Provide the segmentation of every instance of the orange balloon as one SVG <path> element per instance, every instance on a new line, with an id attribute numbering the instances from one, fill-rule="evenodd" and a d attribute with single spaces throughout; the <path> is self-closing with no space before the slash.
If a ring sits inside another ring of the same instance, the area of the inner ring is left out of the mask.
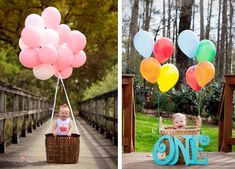
<path id="1" fill-rule="evenodd" d="M 199 63 L 198 64 L 195 69 L 195 76 L 197 81 L 199 85 L 199 86 L 203 87 L 210 82 L 213 78 L 215 74 L 215 70 L 214 66 L 211 62 L 207 61 L 203 61 Z"/>
<path id="2" fill-rule="evenodd" d="M 157 82 L 158 78 L 159 78 L 161 66 L 159 62 L 154 58 L 152 57 L 150 57 L 145 59 L 141 62 L 140 67 L 140 72 L 143 77 L 148 81 L 151 83 L 153 83 Z"/>

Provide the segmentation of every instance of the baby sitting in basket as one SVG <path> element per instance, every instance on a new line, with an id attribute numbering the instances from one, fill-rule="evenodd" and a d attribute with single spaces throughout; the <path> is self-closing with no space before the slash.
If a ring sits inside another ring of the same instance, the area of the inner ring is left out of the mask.
<path id="1" fill-rule="evenodd" d="M 168 131 L 168 133 L 165 133 L 167 132 L 163 129 L 160 129 L 160 131 L 161 135 L 170 134 L 171 134 L 175 131 L 174 130 L 182 129 L 186 129 L 186 116 L 184 114 L 180 113 L 174 113 L 176 114 L 172 115 L 172 122 L 173 128 Z M 158 159 L 161 159 L 162 160 L 166 158 L 166 154 L 164 153 L 158 153 Z M 160 123 L 161 123 L 162 123 L 162 119 L 160 119 Z M 161 124 L 160 124 L 160 126 L 163 125 Z"/>
<path id="2" fill-rule="evenodd" d="M 59 119 L 57 119 L 53 125 L 53 127 L 52 132 L 54 136 L 64 135 L 71 136 L 72 128 L 73 128 L 71 120 L 69 117 L 70 117 L 70 110 L 68 106 L 66 105 L 68 104 L 62 104 L 64 105 L 60 106 L 59 113 Z"/>
<path id="3" fill-rule="evenodd" d="M 182 129 L 186 129 L 186 116 L 184 114 L 180 113 L 174 113 L 176 114 L 172 115 L 172 123 L 173 127 L 172 131 L 173 133 L 173 130 Z M 161 135 L 167 134 L 165 132 L 165 130 L 160 129 L 160 131 Z M 162 123 L 161 121 L 160 123 Z M 161 127 L 161 124 L 160 125 Z"/>

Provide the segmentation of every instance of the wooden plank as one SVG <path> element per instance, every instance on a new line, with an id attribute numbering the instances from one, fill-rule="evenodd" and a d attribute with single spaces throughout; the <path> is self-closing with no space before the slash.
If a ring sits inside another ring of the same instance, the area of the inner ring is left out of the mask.
<path id="1" fill-rule="evenodd" d="M 12 137 L 12 143 L 15 144 L 19 143 L 19 139 L 18 128 L 17 129 L 18 125 L 18 119 L 16 116 L 14 119 L 13 117 L 13 122 Z"/>
<path id="2" fill-rule="evenodd" d="M 232 150 L 232 145 L 227 143 L 227 138 L 233 137 L 232 136 L 232 113 L 233 102 L 232 104 L 233 97 L 233 93 L 234 89 L 233 86 L 226 84 L 225 85 L 225 95 L 224 112 L 224 131 L 223 133 L 224 137 L 223 141 L 224 143 L 222 149 L 225 152 L 231 152 Z"/>
<path id="3" fill-rule="evenodd" d="M 235 153 L 212 152 L 203 152 L 199 154 L 204 158 L 207 157 L 209 158 L 209 164 L 207 165 L 192 165 L 188 166 L 179 164 L 171 166 L 161 166 L 154 163 L 152 155 L 152 152 L 144 152 L 142 153 L 135 153 L 123 154 L 122 157 L 122 168 L 125 169 L 190 169 L 202 169 L 200 168 L 207 169 L 205 168 L 212 169 L 219 169 L 226 168 L 233 169 L 235 165 Z"/>
<path id="4" fill-rule="evenodd" d="M 219 133 L 218 144 L 218 151 L 222 151 L 221 147 L 222 149 L 222 147 L 224 135 L 223 136 L 224 126 L 224 122 L 223 124 L 224 118 L 224 108 L 225 92 L 225 84 L 223 84 L 223 89 L 219 105 L 218 112 L 219 119 L 218 124 L 219 122 L 218 127 L 219 131 L 218 135 Z"/>
<path id="5" fill-rule="evenodd" d="M 133 138 L 133 103 L 133 78 L 129 78 L 129 85 L 125 86 L 124 87 L 123 97 L 124 95 L 123 105 L 124 127 L 124 133 L 123 137 L 126 138 L 127 138 L 127 146 L 124 146 L 124 151 L 125 153 L 129 153 L 134 151 Z"/>
<path id="6" fill-rule="evenodd" d="M 6 149 L 6 143 L 4 139 L 4 133 L 5 127 L 4 129 L 5 125 L 5 119 L 1 120 L 0 121 L 0 154 L 1 154 L 5 153 Z"/>
<path id="7" fill-rule="evenodd" d="M 235 138 L 229 137 L 231 138 L 227 138 L 226 141 L 227 144 L 234 145 L 235 143 Z"/>

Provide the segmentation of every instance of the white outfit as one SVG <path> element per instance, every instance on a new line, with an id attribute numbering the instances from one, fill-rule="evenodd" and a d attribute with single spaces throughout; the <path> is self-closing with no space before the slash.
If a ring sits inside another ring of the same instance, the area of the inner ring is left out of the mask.
<path id="1" fill-rule="evenodd" d="M 57 135 L 67 135 L 69 130 L 70 122 L 71 124 L 71 120 L 72 119 L 68 118 L 65 120 L 58 119 L 57 122 Z"/>

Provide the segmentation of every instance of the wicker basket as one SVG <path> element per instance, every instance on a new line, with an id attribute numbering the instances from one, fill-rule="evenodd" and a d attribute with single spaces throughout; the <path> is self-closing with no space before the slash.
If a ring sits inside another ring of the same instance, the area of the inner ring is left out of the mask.
<path id="1" fill-rule="evenodd" d="M 53 134 L 49 133 L 50 134 L 46 134 L 46 138 L 45 142 L 46 146 L 46 152 L 47 162 L 50 163 L 72 163 L 70 164 L 78 163 L 79 154 L 80 146 L 80 135 L 78 134 L 72 134 L 71 137 L 65 136 L 53 136 Z"/>
<path id="2" fill-rule="evenodd" d="M 181 142 L 185 145 L 185 139 L 181 136 L 186 135 L 193 135 L 193 136 L 201 134 L 200 133 L 201 121 L 196 121 L 196 126 L 187 126 L 187 128 L 185 129 L 177 129 L 177 130 L 172 127 L 174 126 L 163 126 L 162 124 L 162 120 L 160 117 L 160 131 L 165 134 L 162 135 L 168 134 L 173 138 L 175 136 L 177 136 Z M 180 164 L 185 164 L 183 155 L 181 151 L 179 151 L 179 158 L 177 163 Z M 170 151 L 170 145 L 168 140 L 164 140 L 164 144 L 165 143 L 167 148 L 165 153 L 168 155 Z M 190 158 L 192 155 L 191 150 L 191 146 L 190 149 Z"/>

